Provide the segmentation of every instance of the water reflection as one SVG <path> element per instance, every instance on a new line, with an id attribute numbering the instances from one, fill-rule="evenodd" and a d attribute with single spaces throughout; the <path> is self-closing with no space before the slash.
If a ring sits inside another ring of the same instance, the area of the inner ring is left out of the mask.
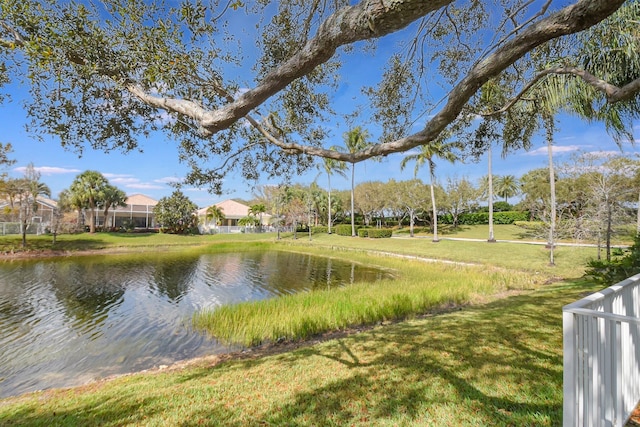
<path id="1" fill-rule="evenodd" d="M 229 351 L 216 342 L 190 330 L 190 320 L 194 311 L 201 308 L 347 284 L 357 280 L 376 280 L 386 275 L 380 271 L 330 259 L 286 252 L 271 251 L 226 254 L 180 255 L 130 255 L 0 263 L 0 398 L 38 389 L 75 385 L 96 378 L 144 369 L 202 355 Z"/>

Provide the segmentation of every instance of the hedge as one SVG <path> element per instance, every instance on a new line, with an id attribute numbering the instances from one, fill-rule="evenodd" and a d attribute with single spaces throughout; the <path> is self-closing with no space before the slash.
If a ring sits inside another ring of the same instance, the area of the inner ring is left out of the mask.
<path id="1" fill-rule="evenodd" d="M 362 228 L 358 230 L 358 236 L 364 238 L 368 237 L 369 238 L 390 238 L 392 235 L 392 229 L 384 229 L 366 228 Z"/>
<path id="2" fill-rule="evenodd" d="M 529 218 L 529 213 L 520 211 L 510 211 L 506 212 L 494 212 L 493 216 L 494 224 L 512 224 L 517 221 L 527 221 Z M 458 224 L 463 225 L 481 225 L 489 223 L 489 212 L 476 212 L 474 213 L 467 213 L 461 214 L 458 218 Z M 452 224 L 452 215 L 448 214 L 439 217 L 440 222 L 444 224 Z"/>
<path id="3" fill-rule="evenodd" d="M 312 234 L 324 234 L 328 233 L 328 227 L 326 226 L 313 226 L 312 229 Z"/>
<path id="4" fill-rule="evenodd" d="M 350 224 L 338 224 L 333 227 L 332 231 L 336 234 L 342 236 L 352 236 L 352 228 Z M 362 227 L 356 226 L 356 227 L 356 231 Z"/>

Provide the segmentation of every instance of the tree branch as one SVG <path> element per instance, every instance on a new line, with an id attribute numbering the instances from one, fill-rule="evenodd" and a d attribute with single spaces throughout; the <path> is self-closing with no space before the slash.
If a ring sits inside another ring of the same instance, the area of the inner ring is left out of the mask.
<path id="1" fill-rule="evenodd" d="M 436 139 L 447 126 L 455 120 L 471 97 L 475 95 L 481 86 L 521 58 L 534 48 L 548 41 L 562 36 L 579 32 L 596 24 L 615 12 L 624 2 L 624 0 L 580 0 L 575 3 L 531 25 L 473 67 L 468 73 L 451 91 L 446 104 L 427 124 L 423 130 L 407 137 L 392 142 L 373 145 L 356 153 L 337 156 L 335 152 L 327 150 L 320 152 L 315 147 L 293 144 L 298 152 L 321 156 L 352 163 L 362 161 L 372 157 L 383 156 L 399 152 L 403 152 Z"/>
<path id="2" fill-rule="evenodd" d="M 498 110 L 492 111 L 488 113 L 479 113 L 480 116 L 486 117 L 500 114 L 505 112 L 510 109 L 513 105 L 523 98 L 526 93 L 541 80 L 546 77 L 553 74 L 566 75 L 572 75 L 581 78 L 586 83 L 598 91 L 603 93 L 609 103 L 615 103 L 628 100 L 637 95 L 640 90 L 640 79 L 634 80 L 621 87 L 616 86 L 582 69 L 575 67 L 554 67 L 540 72 L 513 98 Z"/>
<path id="3" fill-rule="evenodd" d="M 454 0 L 405 0 L 401 1 L 383 0 L 372 1 L 364 0 L 358 4 L 340 9 L 321 24 L 315 37 L 307 42 L 299 52 L 273 70 L 253 89 L 246 92 L 233 102 L 220 109 L 207 113 L 201 125 L 211 134 L 227 128 L 250 111 L 284 88 L 294 80 L 307 74 L 334 55 L 338 47 L 363 40 L 380 37 L 402 29 L 414 21 L 452 2 Z"/>

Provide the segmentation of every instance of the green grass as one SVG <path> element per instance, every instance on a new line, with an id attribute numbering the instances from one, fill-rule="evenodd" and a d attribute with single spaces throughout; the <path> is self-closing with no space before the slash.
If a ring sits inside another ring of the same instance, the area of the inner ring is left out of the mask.
<path id="1" fill-rule="evenodd" d="M 512 289 L 532 288 L 535 278 L 531 275 L 502 269 L 489 271 L 483 268 L 446 264 L 427 264 L 419 261 L 353 253 L 348 256 L 351 261 L 365 263 L 396 272 L 396 278 L 372 283 L 358 283 L 343 288 L 302 293 L 270 299 L 223 306 L 214 309 L 197 312 L 193 317 L 194 326 L 227 343 L 249 346 L 283 339 L 294 340 L 304 339 L 323 332 L 354 326 L 411 317 L 431 310 L 463 305 L 476 302 L 479 296 L 485 296 Z M 314 254 L 333 254 L 313 249 Z"/>
<path id="2" fill-rule="evenodd" d="M 65 234 L 57 236 L 57 240 L 54 245 L 52 236 L 44 235 L 27 235 L 27 248 L 21 248 L 21 237 L 16 235 L 0 236 L 0 253 L 40 252 L 44 251 L 73 252 L 100 250 L 109 250 L 113 251 L 122 250 L 152 250 L 177 248 L 182 249 L 186 247 L 201 247 L 216 242 L 239 242 L 269 240 L 273 240 L 275 235 L 266 233 L 256 234 L 200 235 L 185 236 L 172 234 L 152 233 L 82 233 L 80 234 Z"/>
<path id="3" fill-rule="evenodd" d="M 554 250 L 556 265 L 549 267 L 549 251 L 542 245 L 531 245 L 525 244 L 476 242 L 443 240 L 435 244 L 428 239 L 420 238 L 367 239 L 328 235 L 315 235 L 312 243 L 302 240 L 295 241 L 295 245 L 309 245 L 334 248 L 338 251 L 342 248 L 359 251 L 385 251 L 405 255 L 411 255 L 442 260 L 475 263 L 529 272 L 549 277 L 577 278 L 584 274 L 584 266 L 587 260 L 596 257 L 597 253 L 595 248 L 583 247 L 558 247 Z M 292 242 L 289 238 L 280 242 L 286 244 Z"/>
<path id="4" fill-rule="evenodd" d="M 0 424 L 27 426 L 111 426 L 132 425 L 155 426 L 173 425 L 250 426 L 274 425 L 307 426 L 485 426 L 555 426 L 561 424 L 562 392 L 562 347 L 561 306 L 596 288 L 582 283 L 566 283 L 544 287 L 452 313 L 377 327 L 371 330 L 288 352 L 263 357 L 236 359 L 215 365 L 206 360 L 182 369 L 132 375 L 68 390 L 53 390 L 0 401 Z"/>
<path id="5" fill-rule="evenodd" d="M 347 258 L 399 271 L 399 281 L 356 286 L 318 296 L 323 304 L 337 302 L 331 310 L 340 311 L 340 305 L 370 304 L 372 298 L 394 313 L 395 307 L 431 307 L 421 299 L 420 283 L 440 298 L 438 303 L 476 301 L 443 314 L 420 316 L 396 323 L 384 322 L 368 331 L 342 336 L 324 342 L 274 354 L 261 355 L 261 350 L 253 350 L 219 364 L 212 357 L 180 368 L 129 375 L 66 390 L 53 390 L 0 400 L 0 425 L 41 426 L 117 426 L 128 425 L 161 426 L 170 425 L 253 426 L 274 425 L 307 426 L 487 426 L 553 426 L 561 424 L 562 398 L 562 306 L 599 288 L 576 280 L 531 286 L 555 277 L 580 277 L 585 260 L 596 253 L 590 248 L 557 248 L 557 267 L 549 267 L 546 249 L 538 246 L 501 243 L 446 241 L 433 243 L 426 239 L 364 239 L 316 234 L 312 242 L 305 239 L 294 240 L 289 236 L 277 243 L 273 235 L 235 236 L 144 236 L 123 242 L 127 238 L 115 236 L 114 241 L 100 240 L 107 250 L 118 248 L 129 250 L 185 249 L 192 247 L 199 251 L 247 250 L 276 244 L 279 248 Z M 394 253 L 483 264 L 484 274 L 475 267 L 440 266 L 395 258 Z M 327 308 L 314 312 L 317 299 L 307 301 L 311 314 L 301 327 L 312 332 Z M 299 302 L 272 306 L 272 315 L 287 318 L 291 309 L 299 309 Z M 452 280 L 437 294 L 430 279 Z M 481 280 L 481 275 L 492 276 L 503 281 Z M 338 295 L 354 292 L 342 302 Z"/>
<path id="6" fill-rule="evenodd" d="M 439 226 L 439 238 L 443 239 L 452 238 L 463 238 L 487 240 L 489 235 L 488 229 L 488 225 L 462 225 L 455 229 L 448 225 L 444 224 Z M 496 240 L 526 241 L 539 242 L 547 242 L 546 236 L 532 236 L 524 229 L 512 224 L 494 224 L 494 236 Z M 612 244 L 617 245 L 623 244 L 628 245 L 632 244 L 636 229 L 635 224 L 631 226 L 620 227 L 617 232 L 613 237 Z M 418 227 L 415 234 L 421 237 L 432 238 L 432 234 L 428 228 Z M 405 226 L 401 229 L 396 231 L 396 235 L 401 236 L 409 236 L 409 228 Z M 587 241 L 583 242 L 578 242 L 571 240 L 560 240 L 565 243 L 596 243 Z"/>

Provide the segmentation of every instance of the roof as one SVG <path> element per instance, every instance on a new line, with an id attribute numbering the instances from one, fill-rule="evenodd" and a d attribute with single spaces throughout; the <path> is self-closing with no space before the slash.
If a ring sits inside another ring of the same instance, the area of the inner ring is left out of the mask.
<path id="1" fill-rule="evenodd" d="M 51 208 L 55 208 L 57 207 L 57 203 L 55 200 L 48 198 L 40 196 L 37 197 L 37 202 L 42 205 Z M 5 199 L 0 199 L 0 207 L 8 206 L 9 205 L 9 201 Z M 17 205 L 19 205 L 19 201 L 17 201 L 13 202 Z"/>
<path id="2" fill-rule="evenodd" d="M 243 204 L 230 199 L 214 204 L 219 207 L 227 218 L 234 217 L 245 217 L 249 215 L 249 207 Z"/>
<path id="3" fill-rule="evenodd" d="M 129 205 L 146 205 L 155 206 L 158 202 L 158 201 L 147 196 L 142 194 L 134 194 L 127 196 L 126 203 Z"/>
<path id="4" fill-rule="evenodd" d="M 38 202 L 42 204 L 51 208 L 56 208 L 57 206 L 57 202 L 54 200 L 49 198 L 38 196 L 37 199 Z"/>
<path id="5" fill-rule="evenodd" d="M 249 216 L 250 207 L 241 203 L 235 201 L 231 199 L 229 199 L 215 204 L 215 206 L 219 207 L 226 218 L 243 218 Z M 200 209 L 196 213 L 200 216 L 205 216 L 207 211 L 208 207 Z M 272 215 L 266 214 L 263 214 L 263 218 L 268 218 Z"/>

